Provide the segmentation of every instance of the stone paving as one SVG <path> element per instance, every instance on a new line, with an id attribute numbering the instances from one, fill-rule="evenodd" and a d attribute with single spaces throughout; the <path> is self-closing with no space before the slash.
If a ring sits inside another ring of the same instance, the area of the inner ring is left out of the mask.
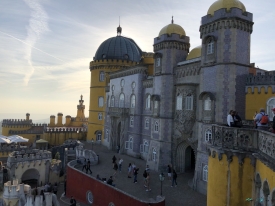
<path id="1" fill-rule="evenodd" d="M 159 178 L 159 173 L 152 171 L 150 172 L 151 176 L 151 191 L 147 192 L 143 185 L 143 178 L 142 174 L 145 169 L 146 163 L 143 159 L 138 159 L 122 154 L 118 154 L 113 151 L 109 150 L 104 146 L 97 144 L 85 143 L 84 148 L 87 149 L 93 149 L 99 156 L 99 164 L 91 167 L 94 178 L 98 173 L 102 177 L 108 178 L 114 174 L 112 159 L 113 155 L 115 155 L 117 159 L 121 158 L 124 160 L 122 166 L 122 172 L 120 173 L 118 172 L 115 178 L 114 184 L 116 184 L 116 187 L 138 198 L 145 200 L 156 199 L 157 196 L 160 195 L 161 189 L 161 184 Z M 188 186 L 188 181 L 192 180 L 193 173 L 189 173 L 179 174 L 177 179 L 178 185 L 177 187 L 171 187 L 171 182 L 167 178 L 167 172 L 165 175 L 166 177 L 163 183 L 163 189 L 162 193 L 166 200 L 166 206 L 206 206 L 206 196 L 203 195 L 193 190 Z M 140 169 L 137 180 L 138 180 L 138 183 L 133 183 L 133 178 L 127 178 L 127 169 L 129 163 L 134 163 Z M 65 197 L 61 197 L 60 200 L 61 206 L 69 205 L 69 199 Z M 63 185 L 61 184 L 59 188 L 58 196 L 60 197 L 63 192 Z M 84 206 L 86 204 L 79 203 L 78 205 Z"/>

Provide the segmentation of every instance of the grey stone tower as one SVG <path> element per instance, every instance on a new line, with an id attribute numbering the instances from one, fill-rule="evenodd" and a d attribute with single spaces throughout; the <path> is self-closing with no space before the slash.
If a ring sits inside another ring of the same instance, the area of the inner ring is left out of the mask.
<path id="1" fill-rule="evenodd" d="M 214 10 L 214 4 L 208 9 L 208 15 L 202 17 L 200 32 L 200 36 L 202 40 L 202 53 L 201 57 L 202 79 L 201 89 L 208 92 L 215 94 L 215 122 L 221 123 L 225 123 L 228 111 L 232 109 L 238 111 L 242 117 L 244 116 L 245 94 L 244 88 L 245 84 L 241 77 L 248 73 L 250 65 L 250 36 L 252 32 L 253 25 L 252 18 L 252 14 L 245 11 L 245 7 L 241 4 L 236 8 L 222 8 L 218 10 Z"/>
<path id="2" fill-rule="evenodd" d="M 154 70 L 153 93 L 151 98 L 153 114 L 152 121 L 152 125 L 150 151 L 154 148 L 157 148 L 156 155 L 156 166 L 159 171 L 163 171 L 171 161 L 171 146 L 173 130 L 174 92 L 174 69 L 177 65 L 178 62 L 185 60 L 188 54 L 190 45 L 189 42 L 189 37 L 187 37 L 183 28 L 172 21 L 171 24 L 167 25 L 160 31 L 159 36 L 154 39 L 154 53 L 155 51 L 154 60 L 155 58 Z"/>

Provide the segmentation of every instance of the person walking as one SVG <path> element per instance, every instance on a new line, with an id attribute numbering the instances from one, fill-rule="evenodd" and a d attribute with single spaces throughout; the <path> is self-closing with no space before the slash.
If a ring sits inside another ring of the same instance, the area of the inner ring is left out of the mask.
<path id="1" fill-rule="evenodd" d="M 171 180 L 172 169 L 171 169 L 170 165 L 168 165 L 167 170 L 168 176 L 168 180 Z"/>
<path id="2" fill-rule="evenodd" d="M 116 157 L 115 154 L 112 158 L 113 168 L 114 166 L 115 161 L 116 163 Z"/>
<path id="3" fill-rule="evenodd" d="M 89 159 L 88 158 L 86 170 L 86 174 L 87 174 L 89 170 L 90 174 L 92 174 L 92 172 L 90 168 L 90 166 L 91 164 Z"/>
<path id="4" fill-rule="evenodd" d="M 274 115 L 272 123 L 272 126 L 269 130 L 270 132 L 275 133 L 275 108 L 273 108 L 272 111 Z"/>
<path id="5" fill-rule="evenodd" d="M 114 170 L 115 171 L 113 175 L 115 178 L 118 168 L 118 166 L 116 162 L 114 164 L 113 170 L 114 168 Z"/>
<path id="6" fill-rule="evenodd" d="M 70 206 L 76 206 L 76 201 L 74 197 L 72 195 L 70 201 Z"/>
<path id="7" fill-rule="evenodd" d="M 144 181 L 144 187 L 147 188 L 147 178 L 146 180 L 147 176 L 147 170 L 145 169 L 143 173 Z"/>
<path id="8" fill-rule="evenodd" d="M 87 172 L 87 167 L 86 158 L 84 158 L 83 167 L 82 166 L 82 171 L 85 169 Z"/>
<path id="9" fill-rule="evenodd" d="M 137 183 L 137 177 L 139 168 L 137 168 L 135 167 L 133 172 L 134 178 L 134 183 Z"/>
<path id="10" fill-rule="evenodd" d="M 269 119 L 267 114 L 266 114 L 264 109 L 262 108 L 261 108 L 259 113 L 256 116 L 254 120 L 256 125 L 257 125 L 257 129 L 262 130 L 268 131 L 269 129 L 268 122 L 269 124 Z"/>
<path id="11" fill-rule="evenodd" d="M 129 163 L 128 170 L 128 178 L 131 178 L 132 169 L 132 165 L 133 164 Z"/>
<path id="12" fill-rule="evenodd" d="M 119 158 L 118 167 L 119 171 L 121 172 L 122 165 L 123 159 Z"/>
<path id="13" fill-rule="evenodd" d="M 146 181 L 147 183 L 147 187 L 146 192 L 151 191 L 150 184 L 150 175 L 151 174 L 147 173 Z"/>
<path id="14" fill-rule="evenodd" d="M 174 183 L 177 188 L 177 183 L 176 178 L 177 180 L 177 174 L 175 170 L 173 168 L 173 176 L 171 188 L 172 187 L 174 186 Z"/>

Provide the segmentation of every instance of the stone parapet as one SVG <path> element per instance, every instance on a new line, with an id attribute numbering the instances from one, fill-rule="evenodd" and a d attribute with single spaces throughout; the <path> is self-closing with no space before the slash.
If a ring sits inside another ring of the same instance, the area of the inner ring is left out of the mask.
<path id="1" fill-rule="evenodd" d="M 252 74 L 246 75 L 246 84 L 247 86 L 251 85 L 249 86 L 255 85 L 253 86 L 268 85 L 274 85 L 275 83 L 275 71 L 270 71 L 272 72 L 263 72 L 265 73 L 258 72 L 256 75 Z"/>

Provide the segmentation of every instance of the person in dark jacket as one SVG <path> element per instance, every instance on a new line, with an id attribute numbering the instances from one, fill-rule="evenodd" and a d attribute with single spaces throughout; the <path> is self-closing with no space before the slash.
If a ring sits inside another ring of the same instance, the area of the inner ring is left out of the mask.
<path id="1" fill-rule="evenodd" d="M 177 186 L 177 180 L 176 182 L 177 176 L 177 174 L 175 170 L 173 168 L 173 174 L 172 183 L 171 187 L 173 187 L 175 183 L 175 186 Z"/>
<path id="2" fill-rule="evenodd" d="M 76 201 L 72 195 L 70 201 L 70 206 L 76 206 Z"/>

